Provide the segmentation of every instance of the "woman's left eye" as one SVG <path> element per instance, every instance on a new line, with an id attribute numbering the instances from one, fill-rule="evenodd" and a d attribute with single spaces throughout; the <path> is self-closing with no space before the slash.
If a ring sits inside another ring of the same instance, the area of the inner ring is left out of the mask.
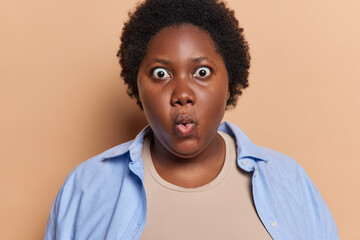
<path id="1" fill-rule="evenodd" d="M 211 73 L 211 72 L 210 68 L 206 67 L 202 67 L 198 68 L 194 74 L 195 77 L 204 78 L 210 75 Z"/>

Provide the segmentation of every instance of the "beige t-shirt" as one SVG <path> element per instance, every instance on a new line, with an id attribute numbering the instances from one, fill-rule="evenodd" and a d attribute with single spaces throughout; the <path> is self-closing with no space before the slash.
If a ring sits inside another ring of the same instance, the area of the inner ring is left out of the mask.
<path id="1" fill-rule="evenodd" d="M 142 240 L 172 240 L 176 239 L 187 240 L 196 239 L 217 240 L 234 239 L 261 240 L 272 239 L 258 217 L 252 200 L 251 179 L 251 175 L 241 170 L 236 163 L 236 148 L 235 141 L 228 135 L 220 131 L 219 133 L 225 141 L 226 153 L 224 164 L 222 169 L 217 177 L 208 184 L 194 188 L 186 188 L 174 185 L 161 178 L 157 172 L 152 161 L 150 151 L 150 137 L 146 138 L 143 145 L 142 158 L 144 162 L 144 170 L 145 188 L 147 199 L 148 208 L 147 213 L 147 218 L 144 230 L 140 238 Z"/>

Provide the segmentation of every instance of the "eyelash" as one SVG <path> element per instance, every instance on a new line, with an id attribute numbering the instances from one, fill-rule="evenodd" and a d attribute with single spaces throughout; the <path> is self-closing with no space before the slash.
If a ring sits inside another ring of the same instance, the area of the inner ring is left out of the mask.
<path id="1" fill-rule="evenodd" d="M 158 69 L 162 68 L 163 69 L 170 75 L 170 77 L 172 76 L 170 70 L 169 72 L 166 68 L 158 66 L 157 67 L 153 67 L 150 72 L 150 75 L 153 77 L 155 70 Z M 200 65 L 202 66 L 197 67 L 192 75 L 194 75 L 199 69 L 204 68 L 208 68 L 210 72 L 209 76 L 210 75 L 213 73 L 213 68 L 209 66 L 205 65 Z M 205 78 L 209 77 L 207 76 L 205 77 L 203 78 Z"/>
<path id="2" fill-rule="evenodd" d="M 207 68 L 208 69 L 210 73 L 209 74 L 210 76 L 213 72 L 213 70 L 210 66 L 202 65 L 204 66 L 200 66 L 197 68 L 196 69 L 193 75 L 200 69 L 203 68 Z M 209 76 L 204 76 L 206 77 L 202 77 L 202 78 L 206 78 Z"/>
<path id="3" fill-rule="evenodd" d="M 158 69 L 164 69 L 167 74 L 170 75 L 171 78 L 171 74 L 170 73 L 166 68 L 162 67 L 158 66 L 160 67 L 156 67 L 152 68 L 150 72 L 151 76 L 156 78 L 158 78 L 154 76 L 155 71 Z"/>

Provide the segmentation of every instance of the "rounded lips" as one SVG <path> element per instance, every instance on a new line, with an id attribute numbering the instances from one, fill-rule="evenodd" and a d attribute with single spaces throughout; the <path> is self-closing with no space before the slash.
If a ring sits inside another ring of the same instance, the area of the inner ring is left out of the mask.
<path id="1" fill-rule="evenodd" d="M 176 119 L 176 121 L 175 121 L 178 126 L 178 124 L 182 124 L 184 125 L 190 123 L 195 123 L 195 121 L 190 114 L 179 114 Z"/>
<path id="2" fill-rule="evenodd" d="M 195 121 L 193 117 L 189 114 L 180 114 L 176 117 L 175 124 L 176 122 L 175 131 L 179 136 L 186 136 L 190 135 L 193 131 L 194 129 L 194 125 Z"/>

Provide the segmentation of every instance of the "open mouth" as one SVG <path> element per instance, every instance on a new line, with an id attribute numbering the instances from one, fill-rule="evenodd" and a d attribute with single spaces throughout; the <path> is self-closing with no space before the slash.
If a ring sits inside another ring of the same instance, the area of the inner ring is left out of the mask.
<path id="1" fill-rule="evenodd" d="M 175 130 L 178 136 L 187 136 L 191 134 L 193 132 L 194 128 L 195 121 L 194 120 L 189 114 L 180 114 L 176 119 L 176 125 Z"/>

